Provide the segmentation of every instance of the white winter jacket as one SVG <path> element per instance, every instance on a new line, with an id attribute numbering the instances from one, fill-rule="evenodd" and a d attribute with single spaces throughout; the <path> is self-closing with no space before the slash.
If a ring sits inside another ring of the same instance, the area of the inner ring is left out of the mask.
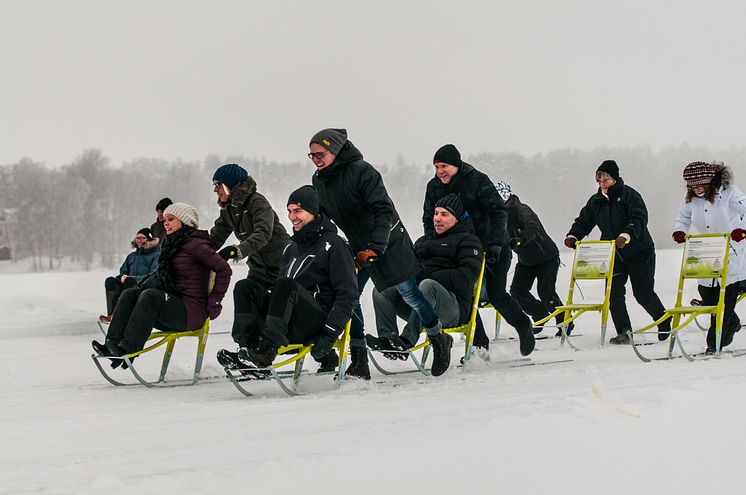
<path id="1" fill-rule="evenodd" d="M 709 203 L 706 199 L 698 197 L 693 198 L 689 204 L 682 200 L 676 220 L 674 230 L 689 233 L 728 233 L 737 228 L 746 228 L 746 195 L 738 188 L 732 185 L 720 186 L 714 203 Z M 727 285 L 746 279 L 746 239 L 736 243 L 731 240 L 730 246 L 728 271 L 726 281 Z M 706 285 L 713 286 L 717 285 L 717 279 L 699 280 L 700 285 Z"/>

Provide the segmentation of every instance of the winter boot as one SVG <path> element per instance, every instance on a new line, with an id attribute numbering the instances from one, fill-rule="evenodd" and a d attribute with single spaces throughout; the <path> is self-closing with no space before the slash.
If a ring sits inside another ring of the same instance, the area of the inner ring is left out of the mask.
<path id="1" fill-rule="evenodd" d="M 575 327 L 574 322 L 570 322 L 566 330 L 568 337 L 574 329 Z M 562 331 L 560 328 L 555 335 L 557 337 L 561 337 L 562 335 Z"/>
<path id="2" fill-rule="evenodd" d="M 428 335 L 433 352 L 433 362 L 431 370 L 431 374 L 434 376 L 439 376 L 446 372 L 450 364 L 451 354 L 451 350 L 453 343 L 453 338 L 449 335 L 442 331 L 434 335 Z"/>
<path id="3" fill-rule="evenodd" d="M 326 373 L 335 372 L 339 359 L 337 352 L 333 350 L 322 358 L 319 364 L 319 368 L 317 369 L 317 373 Z"/>
<path id="4" fill-rule="evenodd" d="M 350 346 L 350 352 L 351 362 L 345 373 L 347 377 L 360 378 L 364 380 L 370 380 L 371 377 L 368 362 L 367 348 L 363 346 Z"/>
<path id="5" fill-rule="evenodd" d="M 277 347 L 273 345 L 264 339 L 261 338 L 256 348 L 246 347 L 239 348 L 237 355 L 238 360 L 242 363 L 249 366 L 255 365 L 260 368 L 266 368 L 272 365 L 273 362 L 277 355 Z"/>
<path id="6" fill-rule="evenodd" d="M 237 369 L 244 368 L 244 364 L 239 361 L 237 352 L 229 351 L 225 349 L 220 349 L 217 353 L 217 360 L 220 365 L 227 369 Z"/>
<path id="7" fill-rule="evenodd" d="M 671 333 L 671 320 L 667 319 L 662 323 L 658 327 L 658 340 L 663 341 L 667 340 Z"/>
<path id="8" fill-rule="evenodd" d="M 98 319 L 101 324 L 105 324 L 107 325 L 111 323 L 112 317 L 111 315 L 99 315 Z"/>
<path id="9" fill-rule="evenodd" d="M 522 356 L 526 356 L 530 355 L 533 351 L 535 347 L 535 339 L 532 327 L 531 326 L 529 321 L 525 328 L 518 330 L 519 339 L 520 343 L 520 352 Z"/>
<path id="10" fill-rule="evenodd" d="M 630 339 L 628 334 L 626 330 L 615 337 L 611 338 L 609 342 L 610 344 L 619 345 L 625 345 L 630 344 Z"/>

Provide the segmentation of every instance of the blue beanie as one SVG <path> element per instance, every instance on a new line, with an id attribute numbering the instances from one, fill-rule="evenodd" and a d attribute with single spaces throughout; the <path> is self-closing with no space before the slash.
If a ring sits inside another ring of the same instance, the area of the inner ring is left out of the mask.
<path id="1" fill-rule="evenodd" d="M 237 164 L 226 164 L 219 167 L 214 174 L 212 181 L 217 181 L 225 185 L 230 189 L 234 188 L 239 183 L 247 179 L 248 177 L 248 172 L 243 168 Z"/>

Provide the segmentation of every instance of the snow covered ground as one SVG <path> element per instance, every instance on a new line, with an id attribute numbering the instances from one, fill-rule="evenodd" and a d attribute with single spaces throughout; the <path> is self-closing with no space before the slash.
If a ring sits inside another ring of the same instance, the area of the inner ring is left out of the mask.
<path id="1" fill-rule="evenodd" d="M 389 378 L 376 374 L 370 383 L 349 382 L 337 390 L 326 377 L 305 377 L 302 386 L 310 395 L 289 399 L 273 384 L 257 383 L 258 398 L 246 399 L 228 382 L 217 380 L 189 387 L 150 390 L 141 387 L 113 388 L 101 378 L 90 360 L 90 341 L 101 336 L 94 321 L 104 305 L 103 280 L 109 273 L 101 271 L 40 274 L 0 274 L 0 279 L 0 493 L 158 494 L 237 493 L 259 494 L 297 489 L 307 493 L 457 493 L 636 493 L 742 493 L 746 477 L 740 470 L 746 456 L 746 360 L 731 357 L 694 363 L 679 360 L 643 364 L 628 347 L 598 346 L 598 318 L 592 314 L 579 319 L 577 344 L 585 350 L 575 353 L 557 340 L 539 341 L 531 362 L 573 359 L 568 363 L 510 368 L 500 362 L 519 358 L 516 340 L 492 345 L 490 362 L 475 361 L 464 369 L 453 368 L 440 379 L 411 375 Z M 658 251 L 657 289 L 666 306 L 673 305 L 680 254 L 677 250 Z M 228 297 L 223 315 L 213 325 L 203 375 L 220 375 L 214 352 L 221 347 L 233 347 L 229 332 L 233 303 Z M 188 377 L 193 362 L 194 343 L 179 343 L 168 378 Z M 704 334 L 693 326 L 685 332 L 691 350 L 704 349 Z M 633 299 L 629 290 L 629 309 L 636 327 L 650 320 Z M 137 361 L 143 373 L 156 374 L 159 358 L 150 355 Z M 746 348 L 746 332 L 739 333 L 731 347 Z M 369 331 L 373 326 L 369 295 L 364 296 Z M 646 353 L 664 355 L 664 346 L 645 346 Z M 242 265 L 236 266 L 234 281 L 246 274 Z M 594 289 L 583 285 L 586 299 L 591 299 Z M 565 285 L 569 274 L 565 266 L 559 278 Z M 456 346 L 452 357 L 457 362 L 463 348 Z M 493 313 L 483 312 L 489 331 Z M 505 325 L 504 337 L 515 333 Z M 746 319 L 746 306 L 738 312 Z"/>

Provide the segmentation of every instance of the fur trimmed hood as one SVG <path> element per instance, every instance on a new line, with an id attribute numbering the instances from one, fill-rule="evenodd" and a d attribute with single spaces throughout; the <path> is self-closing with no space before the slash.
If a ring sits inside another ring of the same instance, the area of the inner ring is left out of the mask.
<path id="1" fill-rule="evenodd" d="M 716 168 L 717 172 L 717 176 L 720 180 L 720 185 L 727 187 L 733 184 L 734 179 L 732 169 L 728 166 L 720 162 L 713 162 L 712 165 Z"/>
<path id="2" fill-rule="evenodd" d="M 235 208 L 240 208 L 257 189 L 257 185 L 254 179 L 250 176 L 245 180 L 238 183 L 230 192 L 229 202 L 223 202 L 218 199 L 217 203 L 221 208 L 225 208 L 229 204 Z"/>

